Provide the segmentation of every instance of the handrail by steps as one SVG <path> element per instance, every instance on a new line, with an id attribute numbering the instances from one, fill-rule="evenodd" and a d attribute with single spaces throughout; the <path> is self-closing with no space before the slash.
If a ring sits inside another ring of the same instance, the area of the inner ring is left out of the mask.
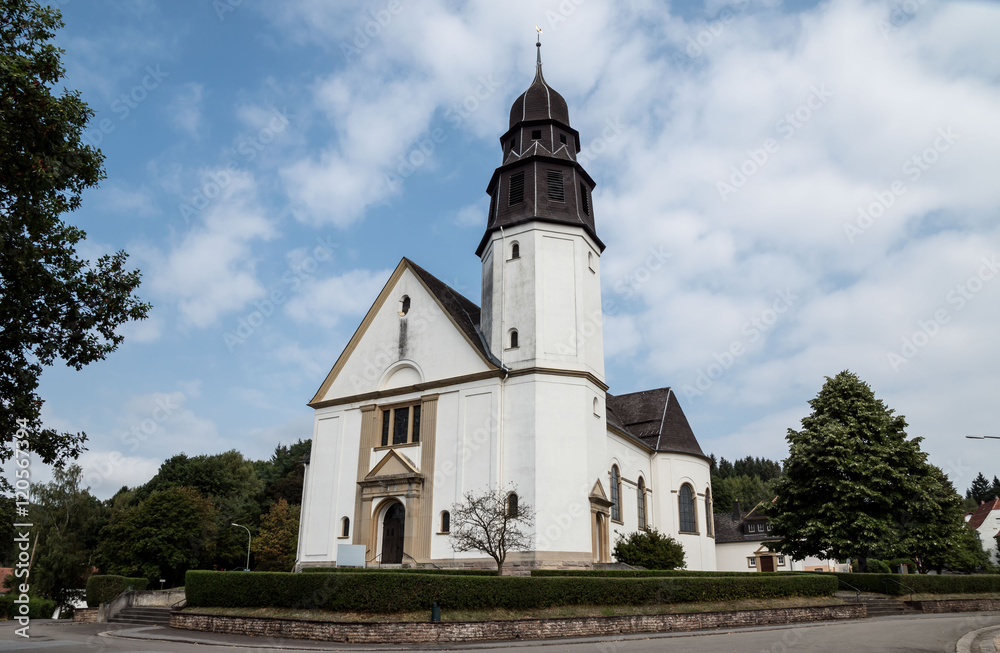
<path id="1" fill-rule="evenodd" d="M 905 584 L 890 578 L 883 578 L 882 581 L 883 586 L 886 591 L 886 594 L 888 594 L 888 588 L 886 583 L 891 582 L 895 583 L 909 590 L 910 592 L 910 601 L 913 601 L 913 596 L 915 589 Z"/>
<path id="2" fill-rule="evenodd" d="M 860 601 L 861 590 L 848 583 L 838 576 L 838 581 L 842 584 L 855 591 L 856 593 L 856 600 Z"/>

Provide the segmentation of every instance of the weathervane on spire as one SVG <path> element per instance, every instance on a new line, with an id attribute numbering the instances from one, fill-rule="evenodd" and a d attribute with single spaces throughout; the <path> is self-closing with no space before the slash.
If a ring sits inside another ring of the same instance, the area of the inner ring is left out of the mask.
<path id="1" fill-rule="evenodd" d="M 541 44 L 540 43 L 540 37 L 542 30 L 536 23 L 536 30 L 537 34 L 536 41 L 537 52 L 536 61 L 536 65 L 540 68 L 541 64 L 540 51 Z"/>

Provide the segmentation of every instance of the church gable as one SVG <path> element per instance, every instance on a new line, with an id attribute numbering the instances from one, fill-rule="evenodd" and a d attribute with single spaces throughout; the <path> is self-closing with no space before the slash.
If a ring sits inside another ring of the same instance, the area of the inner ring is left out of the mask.
<path id="1" fill-rule="evenodd" d="M 475 311 L 478 320 L 478 307 L 421 268 L 404 258 L 397 267 L 311 402 L 313 406 L 323 402 L 486 372 L 497 369 L 475 327 L 471 311 Z"/>
<path id="2" fill-rule="evenodd" d="M 365 480 L 369 480 L 381 477 L 405 475 L 414 475 L 418 473 L 416 467 L 408 460 L 396 452 L 390 450 L 386 456 L 366 475 Z"/>

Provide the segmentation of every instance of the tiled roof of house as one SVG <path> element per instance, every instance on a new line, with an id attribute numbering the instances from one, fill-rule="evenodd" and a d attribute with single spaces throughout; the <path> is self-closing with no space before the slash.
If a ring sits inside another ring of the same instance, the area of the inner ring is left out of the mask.
<path id="1" fill-rule="evenodd" d="M 753 521 L 764 520 L 764 516 L 756 512 L 756 507 L 748 513 L 738 512 L 738 506 L 734 512 L 714 515 L 715 543 L 748 542 L 762 542 L 780 540 L 778 536 L 760 532 L 748 533 L 743 529 L 743 523 L 749 519 Z"/>
<path id="2" fill-rule="evenodd" d="M 968 524 L 971 529 L 978 529 L 985 521 L 991 512 L 995 510 L 1000 510 L 1000 498 L 994 497 L 993 499 L 981 503 L 979 507 L 973 512 Z"/>

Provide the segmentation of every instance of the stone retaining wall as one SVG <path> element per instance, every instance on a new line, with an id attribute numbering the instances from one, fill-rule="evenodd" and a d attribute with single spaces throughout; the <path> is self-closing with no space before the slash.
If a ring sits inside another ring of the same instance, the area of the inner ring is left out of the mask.
<path id="1" fill-rule="evenodd" d="M 990 611 L 1000 611 L 1000 598 L 982 598 L 978 599 L 923 600 L 917 601 L 907 601 L 906 604 L 923 613 L 944 613 Z"/>
<path id="2" fill-rule="evenodd" d="M 461 622 L 401 622 L 393 623 L 325 622 L 275 618 L 235 617 L 176 611 L 171 614 L 170 627 L 220 633 L 358 643 L 423 643 L 552 638 L 562 637 L 603 636 L 633 633 L 669 632 L 863 618 L 868 615 L 865 605 L 827 606 L 673 614 Z"/>
<path id="3" fill-rule="evenodd" d="M 91 608 L 78 608 L 74 610 L 73 621 L 79 623 L 95 623 L 98 619 L 99 608 L 97 607 Z"/>

